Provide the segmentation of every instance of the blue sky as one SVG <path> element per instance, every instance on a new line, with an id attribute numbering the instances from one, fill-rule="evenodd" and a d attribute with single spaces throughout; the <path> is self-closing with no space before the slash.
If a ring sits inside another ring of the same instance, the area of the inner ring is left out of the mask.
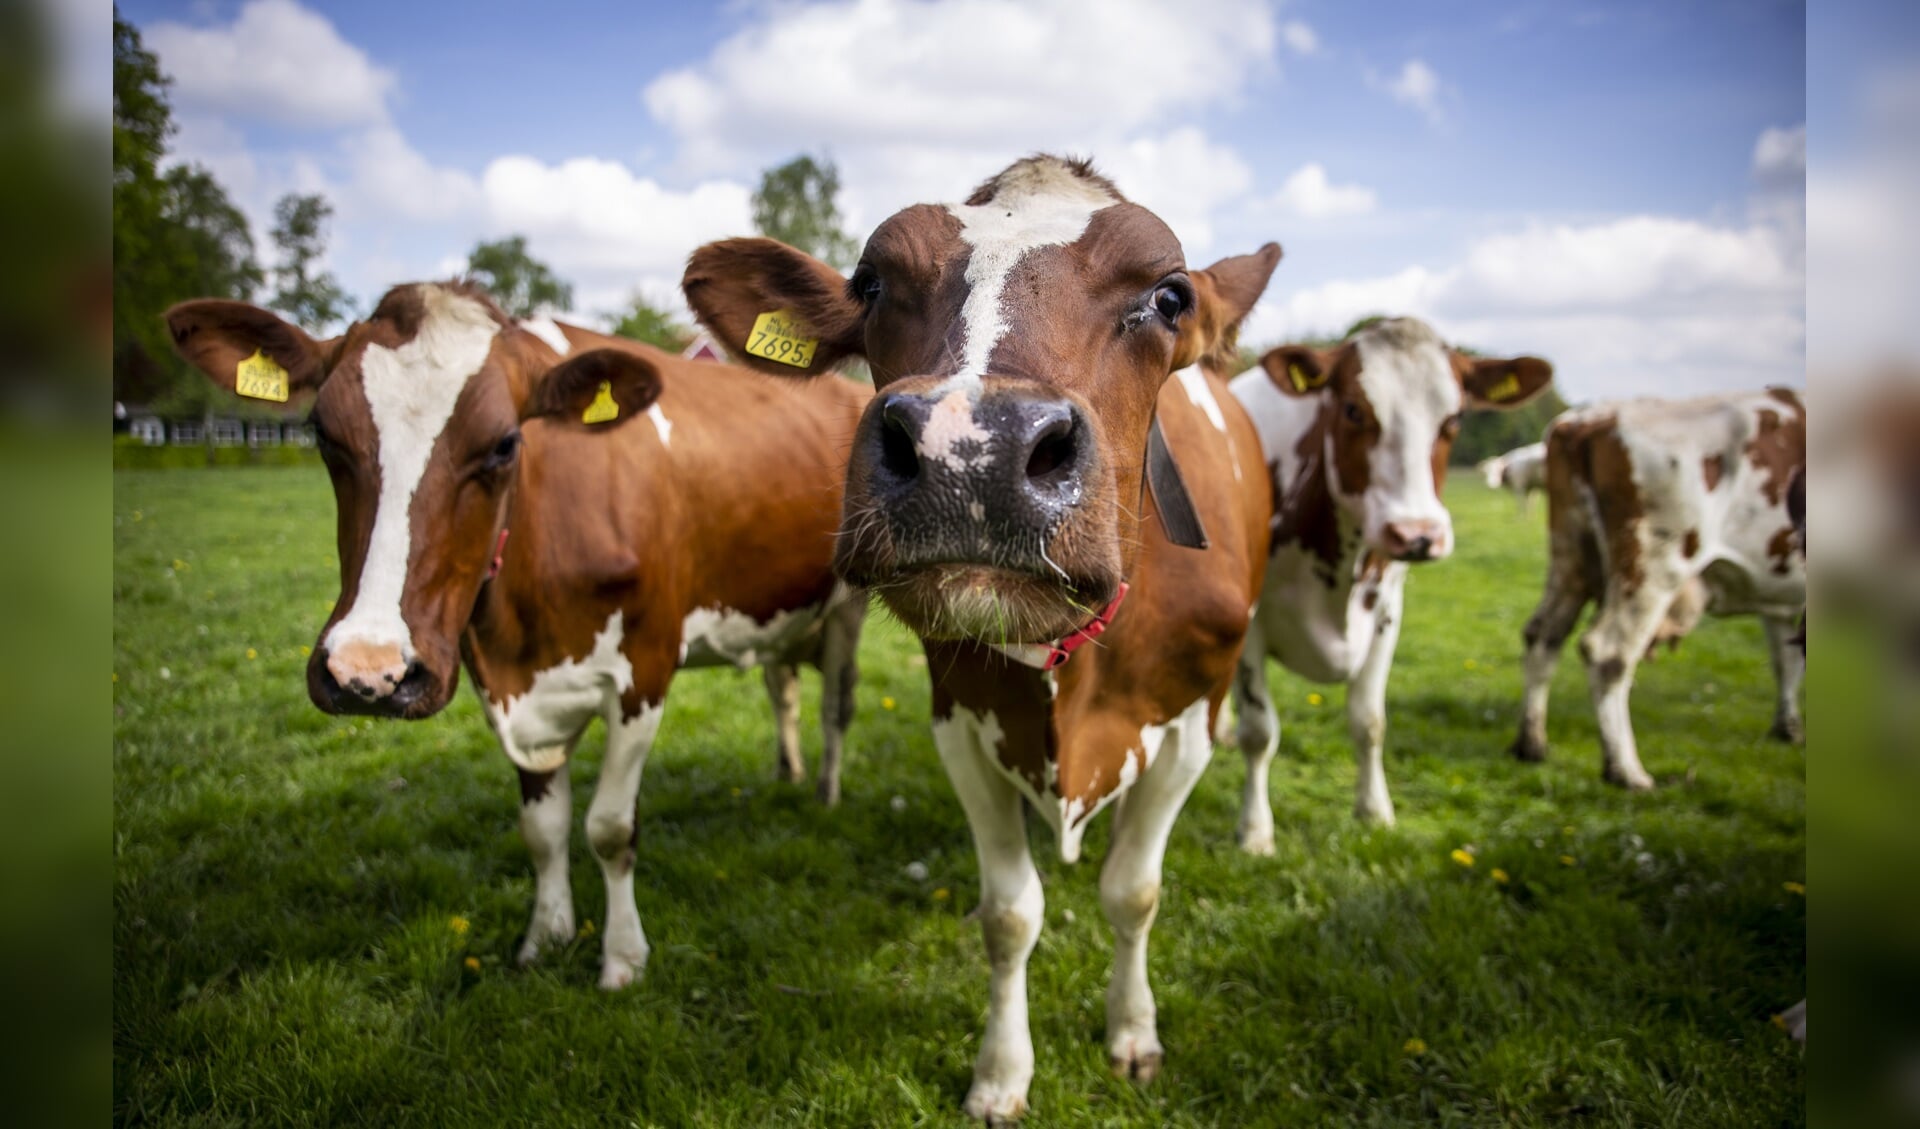
<path id="1" fill-rule="evenodd" d="M 1416 313 L 1464 343 L 1549 356 L 1573 398 L 1801 381 L 1805 332 L 1804 169 L 1807 40 L 1803 5 L 1755 0 L 1707 4 L 1143 2 L 849 0 L 711 5 L 346 3 L 123 1 L 174 80 L 179 156 L 211 166 L 263 230 L 274 197 L 287 190 L 324 191 L 338 207 L 332 265 L 364 302 L 389 283 L 453 272 L 475 240 L 516 231 L 576 285 L 577 314 L 603 314 L 635 290 L 671 301 L 680 261 L 700 241 L 746 230 L 746 197 L 762 168 L 802 151 L 830 153 L 841 165 L 856 238 L 899 205 L 955 198 L 1012 158 L 1039 147 L 1086 152 L 1175 227 L 1195 265 L 1278 238 L 1288 252 L 1247 334 L 1258 342 L 1339 328 L 1362 312 Z"/>

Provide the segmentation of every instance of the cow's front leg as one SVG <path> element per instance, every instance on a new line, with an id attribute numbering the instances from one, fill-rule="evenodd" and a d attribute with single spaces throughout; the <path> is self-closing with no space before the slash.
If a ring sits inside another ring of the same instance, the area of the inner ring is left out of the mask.
<path id="1" fill-rule="evenodd" d="M 1157 1036 L 1156 1009 L 1147 974 L 1147 942 L 1159 901 L 1164 851 L 1174 821 L 1211 757 L 1212 749 L 1208 728 L 1207 701 L 1203 698 L 1167 727 L 1152 765 L 1118 802 L 1110 850 L 1101 873 L 1101 904 L 1115 937 L 1114 969 L 1107 996 L 1107 1040 L 1110 1064 L 1116 1075 L 1146 1081 L 1157 1075 L 1165 1055 Z"/>
<path id="2" fill-rule="evenodd" d="M 1278 745 L 1279 724 L 1266 679 L 1266 647 L 1257 629 L 1249 629 L 1236 672 L 1233 690 L 1237 743 L 1245 759 L 1246 773 L 1237 837 L 1240 848 L 1250 854 L 1266 856 L 1274 853 L 1274 826 L 1269 797 L 1269 769 Z"/>
<path id="3" fill-rule="evenodd" d="M 546 947 L 571 941 L 575 934 L 575 919 L 570 887 L 568 854 L 571 818 L 571 798 L 569 765 L 563 762 L 555 771 L 540 773 L 518 770 L 521 799 L 519 826 L 534 865 L 536 888 L 535 903 L 527 933 L 516 957 L 521 966 L 532 964 Z"/>
<path id="4" fill-rule="evenodd" d="M 1795 640 L 1796 626 L 1793 620 L 1767 618 L 1764 623 L 1777 690 L 1776 715 L 1770 735 L 1776 739 L 1794 744 L 1804 744 L 1805 737 L 1799 702 L 1800 690 L 1805 674 L 1805 653 Z"/>
<path id="5" fill-rule="evenodd" d="M 997 729 L 990 714 L 983 716 L 956 705 L 951 716 L 934 722 L 935 744 L 969 821 L 977 853 L 981 887 L 979 916 L 991 970 L 987 1023 L 964 1108 L 968 1115 L 991 1123 L 1016 1119 L 1025 1113 L 1034 1064 L 1026 991 L 1026 964 L 1040 932 L 1044 908 L 1043 891 L 1029 852 L 1020 794 L 995 763 L 998 743 L 982 740 L 983 728 Z"/>
<path id="6" fill-rule="evenodd" d="M 607 898 L 602 971 L 598 985 L 604 990 L 623 989 L 643 972 L 650 951 L 638 914 L 632 882 L 637 838 L 637 795 L 644 765 L 663 713 L 660 697 L 629 696 L 614 698 L 606 717 L 607 739 L 604 763 L 586 820 L 589 839 L 604 876 Z"/>
<path id="7" fill-rule="evenodd" d="M 1364 822 L 1373 822 L 1390 827 L 1396 822 L 1384 769 L 1385 697 L 1401 623 L 1402 590 L 1396 588 L 1386 594 L 1377 607 L 1374 636 L 1358 673 L 1349 683 L 1347 704 L 1350 736 L 1354 745 L 1357 771 L 1354 816 Z"/>
<path id="8" fill-rule="evenodd" d="M 770 662 L 761 668 L 775 717 L 777 740 L 776 778 L 782 781 L 797 782 L 804 779 L 805 769 L 801 753 L 799 732 L 800 714 L 800 688 L 797 668 L 793 665 L 779 662 Z"/>

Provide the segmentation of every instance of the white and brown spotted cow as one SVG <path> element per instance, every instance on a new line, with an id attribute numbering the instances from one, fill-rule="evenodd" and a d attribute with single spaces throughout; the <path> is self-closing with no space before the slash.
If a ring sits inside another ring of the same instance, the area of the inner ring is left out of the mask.
<path id="1" fill-rule="evenodd" d="M 189 301 L 167 314 L 176 348 L 223 387 L 234 389 L 239 368 L 266 373 L 281 395 L 312 393 L 312 418 L 335 490 L 342 590 L 307 667 L 310 698 L 326 712 L 423 719 L 447 705 L 465 658 L 496 736 L 521 777 L 521 829 L 536 863 L 536 905 L 520 957 L 523 964 L 576 929 L 568 873 L 570 753 L 592 720 L 605 719 L 608 745 L 585 827 L 608 887 L 601 987 L 621 988 L 641 973 L 649 952 L 633 894 L 636 793 L 672 675 L 683 666 L 762 665 L 777 709 L 782 775 L 800 775 L 795 662 L 815 663 L 824 672 L 822 798 L 837 797 L 840 752 L 852 708 L 857 643 L 866 597 L 835 580 L 830 568 L 848 442 L 870 392 L 840 380 L 801 387 L 550 322 L 514 324 L 477 287 L 454 283 L 399 285 L 340 337 L 319 342 L 269 312 L 233 301 Z"/>
<path id="2" fill-rule="evenodd" d="M 1451 520 L 1439 493 L 1462 412 L 1471 408 L 1515 408 L 1551 384 L 1552 365 L 1535 357 L 1477 358 L 1449 348 L 1423 321 L 1398 317 L 1370 324 L 1330 350 L 1291 345 L 1272 350 L 1230 386 L 1258 428 L 1275 491 L 1275 513 L 1264 592 L 1248 634 L 1234 693 L 1239 744 L 1249 767 L 1238 833 L 1242 849 L 1266 855 L 1274 850 L 1267 771 L 1278 744 L 1278 723 L 1264 671 L 1269 656 L 1310 682 L 1348 684 L 1348 720 L 1358 768 L 1355 814 L 1390 825 L 1395 815 L 1384 772 L 1385 692 L 1400 629 L 1408 563 L 1444 559 L 1454 550 Z"/>
<path id="3" fill-rule="evenodd" d="M 1191 272 L 1171 231 L 1084 164 L 1041 155 L 1015 164 L 979 187 L 965 203 L 906 208 L 875 230 L 850 281 L 801 252 L 768 240 L 728 240 L 696 251 L 684 280 L 690 304 L 715 337 L 739 352 L 761 314 L 785 310 L 816 344 L 807 372 L 863 355 L 879 390 L 855 437 L 837 565 L 843 577 L 874 590 L 925 642 L 933 685 L 934 741 L 973 830 L 981 873 L 980 921 L 992 970 L 987 1022 L 964 1109 L 990 1121 L 1022 1114 L 1034 1068 L 1024 972 L 1043 920 L 1043 891 L 1029 852 L 1024 812 L 1030 805 L 1056 833 L 1063 859 L 1076 859 L 1088 821 L 1111 802 L 1117 812 L 1099 889 L 1117 947 L 1107 999 L 1107 1049 L 1115 1072 L 1145 1081 L 1163 1060 L 1147 973 L 1147 936 L 1160 902 L 1162 859 L 1174 819 L 1210 756 L 1209 715 L 1225 696 L 1262 573 L 1270 497 L 1254 430 L 1223 382 L 1189 366 L 1225 339 L 1261 293 L 1280 254 L 1278 246 Z"/>
<path id="4" fill-rule="evenodd" d="M 1676 401 L 1646 399 L 1592 406 L 1562 414 L 1548 431 L 1549 564 L 1543 598 L 1525 627 L 1525 699 L 1514 755 L 1531 762 L 1545 759 L 1548 691 L 1563 643 L 1588 602 L 1599 607 L 1580 644 L 1601 733 L 1604 778 L 1637 791 L 1654 786 L 1639 757 L 1628 709 L 1636 664 L 1658 638 L 1684 632 L 1696 602 L 1712 615 L 1757 614 L 1764 620 L 1778 692 L 1774 735 L 1789 742 L 1803 739 L 1798 697 L 1805 655 L 1792 641 L 1805 597 L 1805 567 L 1786 502 L 1791 478 L 1805 463 L 1805 407 L 1793 391 L 1779 388 Z"/>
<path id="5" fill-rule="evenodd" d="M 1514 495 L 1519 512 L 1522 517 L 1526 515 L 1530 493 L 1545 491 L 1545 443 L 1528 444 L 1482 461 L 1475 467 L 1483 476 L 1488 487 L 1494 489 L 1506 489 Z"/>

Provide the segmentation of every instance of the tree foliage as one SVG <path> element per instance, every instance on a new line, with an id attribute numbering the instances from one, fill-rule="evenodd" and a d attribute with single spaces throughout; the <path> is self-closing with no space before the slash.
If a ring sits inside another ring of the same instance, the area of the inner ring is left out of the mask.
<path id="1" fill-rule="evenodd" d="M 269 304 L 289 315 L 298 325 L 319 334 L 354 315 L 352 302 L 332 272 L 317 269 L 325 252 L 328 222 L 333 210 L 322 194 L 289 194 L 277 201 L 272 239 L 280 253 L 280 260 L 274 269 L 275 292 Z"/>
<path id="2" fill-rule="evenodd" d="M 665 350 L 677 353 L 686 349 L 694 339 L 694 331 L 679 321 L 670 312 L 650 304 L 643 295 L 636 294 L 627 309 L 621 312 L 612 332 L 616 335 L 652 344 Z"/>
<path id="3" fill-rule="evenodd" d="M 572 305 L 572 286 L 558 278 L 547 265 L 533 258 L 528 252 L 526 237 L 514 234 L 498 240 L 479 242 L 468 257 L 467 273 L 485 285 L 495 300 L 513 318 L 528 318 L 542 311 L 563 310 Z"/>
<path id="4" fill-rule="evenodd" d="M 835 163 L 801 155 L 782 165 L 765 171 L 751 201 L 753 222 L 760 233 L 808 253 L 842 270 L 854 265 L 859 247 L 842 229 L 842 218 L 836 202 L 841 180 Z"/>

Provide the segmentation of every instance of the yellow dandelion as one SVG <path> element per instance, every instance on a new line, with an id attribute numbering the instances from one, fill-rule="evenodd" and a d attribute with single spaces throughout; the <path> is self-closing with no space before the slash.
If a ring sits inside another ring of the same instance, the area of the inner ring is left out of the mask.
<path id="1" fill-rule="evenodd" d="M 1428 1048 L 1424 1041 L 1415 1037 L 1407 1039 L 1403 1046 L 1403 1053 L 1409 1056 L 1419 1056 L 1425 1054 Z"/>
<path id="2" fill-rule="evenodd" d="M 881 705 L 883 709 L 890 711 L 894 710 L 897 704 L 894 698 L 889 696 L 881 698 Z"/>
<path id="3" fill-rule="evenodd" d="M 308 657 L 312 654 L 312 649 L 310 645 L 301 645 L 299 648 L 299 652 L 302 657 Z"/>
<path id="4" fill-rule="evenodd" d="M 258 656 L 257 651 L 253 648 L 248 648 L 245 653 L 248 660 L 256 660 Z"/>
<path id="5" fill-rule="evenodd" d="M 463 962 L 465 967 L 472 972 L 478 973 L 481 969 L 481 962 L 477 956 L 467 956 Z"/>
<path id="6" fill-rule="evenodd" d="M 172 562 L 172 569 L 177 572 L 187 570 L 188 565 L 185 561 L 176 558 Z"/>
<path id="7" fill-rule="evenodd" d="M 934 890 L 932 895 L 935 901 L 944 901 L 949 899 L 951 893 L 947 888 L 943 887 Z"/>
<path id="8" fill-rule="evenodd" d="M 1792 881 L 1783 882 L 1783 889 L 1787 892 L 1804 898 L 1806 891 L 1804 884 Z"/>
<path id="9" fill-rule="evenodd" d="M 713 951 L 709 951 L 705 954 L 706 958 L 709 962 L 713 962 L 717 961 L 717 952 Z"/>
<path id="10" fill-rule="evenodd" d="M 1496 884 L 1503 885 L 1509 884 L 1510 880 L 1509 874 L 1501 868 L 1493 868 L 1490 873 L 1491 878 Z"/>
<path id="11" fill-rule="evenodd" d="M 456 934 L 463 935 L 469 931 L 470 923 L 466 917 L 456 915 L 450 918 L 448 924 L 451 931 Z"/>
<path id="12" fill-rule="evenodd" d="M 1324 700 L 1323 696 L 1316 692 L 1308 694 L 1307 698 L 1308 704 L 1312 706 L 1320 706 Z"/>
<path id="13" fill-rule="evenodd" d="M 1566 837 L 1573 837 L 1576 833 L 1576 828 L 1570 825 L 1562 827 L 1562 834 Z"/>
<path id="14" fill-rule="evenodd" d="M 740 798 L 743 794 L 743 790 L 738 787 L 731 788 L 731 796 L 734 798 Z"/>
<path id="15" fill-rule="evenodd" d="M 581 926 L 579 931 L 580 935 L 584 937 L 593 935 L 596 931 L 596 927 L 593 919 L 586 919 Z"/>
<path id="16" fill-rule="evenodd" d="M 1473 855 L 1463 848 L 1456 848 L 1451 851 L 1450 856 L 1453 861 L 1463 867 L 1470 868 L 1475 865 L 1475 860 Z"/>
<path id="17" fill-rule="evenodd" d="M 1477 669 L 1478 663 L 1473 659 L 1469 658 L 1464 661 L 1464 669 L 1471 671 Z"/>
<path id="18" fill-rule="evenodd" d="M 117 684 L 118 680 L 118 676 L 117 672 L 112 672 L 112 682 Z"/>
<path id="19" fill-rule="evenodd" d="M 1783 1014 L 1776 1014 L 1771 1017 L 1770 1022 L 1775 1028 L 1784 1032 L 1788 1030 L 1788 1024 Z"/>
<path id="20" fill-rule="evenodd" d="M 714 873 L 714 879 L 717 881 L 726 881 L 727 877 L 727 873 L 723 870 L 716 870 Z"/>
<path id="21" fill-rule="evenodd" d="M 1570 867 L 1575 866 L 1577 861 L 1574 857 L 1570 855 L 1563 854 L 1559 856 L 1559 861 L 1563 866 Z"/>
<path id="22" fill-rule="evenodd" d="M 143 520 L 143 512 L 137 509 L 132 512 L 132 521 L 139 522 Z"/>

